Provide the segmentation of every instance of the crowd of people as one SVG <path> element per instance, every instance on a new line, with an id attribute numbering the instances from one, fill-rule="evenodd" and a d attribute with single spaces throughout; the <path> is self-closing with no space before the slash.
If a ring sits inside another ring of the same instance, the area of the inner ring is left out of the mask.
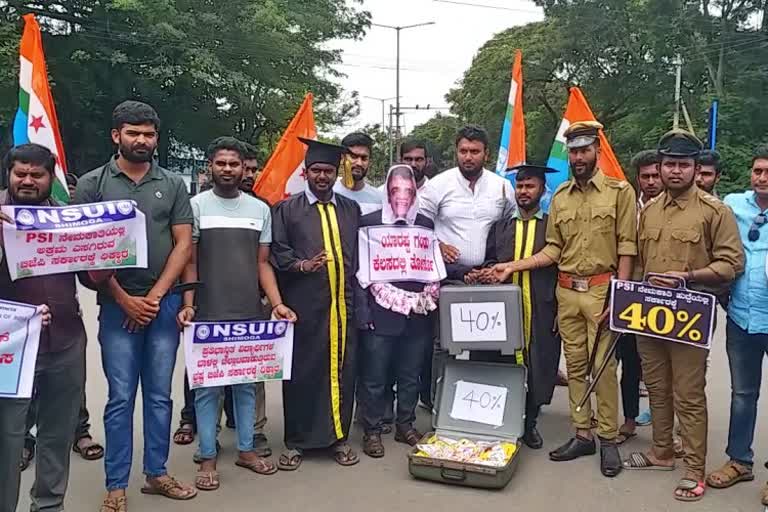
<path id="1" fill-rule="evenodd" d="M 693 134 L 677 130 L 664 134 L 657 147 L 633 158 L 638 193 L 629 182 L 604 175 L 599 168 L 601 124 L 594 122 L 573 123 L 565 134 L 572 177 L 553 193 L 548 214 L 541 209 L 549 168 L 528 164 L 510 169 L 515 183 L 483 168 L 489 156 L 489 139 L 482 127 L 466 126 L 456 134 L 456 167 L 429 177 L 424 174 L 429 158 L 425 144 L 407 140 L 381 188 L 367 182 L 373 143 L 368 136 L 354 132 L 336 145 L 306 139 L 305 190 L 271 206 L 252 192 L 257 163 L 251 148 L 232 137 L 218 137 L 207 149 L 210 187 L 191 198 L 182 179 L 160 167 L 155 158 L 161 122 L 151 105 L 126 100 L 113 110 L 112 139 L 118 151 L 107 163 L 70 182 L 73 204 L 132 199 L 147 218 L 148 267 L 128 270 L 47 275 L 11 281 L 0 241 L 0 299 L 46 305 L 32 399 L 0 399 L 0 512 L 16 511 L 21 473 L 37 453 L 31 510 L 63 510 L 72 451 L 91 461 L 104 457 L 106 493 L 100 512 L 125 512 L 133 452 L 135 399 L 142 386 L 145 493 L 183 501 L 220 487 L 218 434 L 223 410 L 227 427 L 236 429 L 237 466 L 261 475 L 297 470 L 308 451 L 327 452 L 341 467 L 357 464 L 361 458 L 347 441 L 354 419 L 363 430 L 362 452 L 372 458 L 386 456 L 382 436 L 394 431 L 395 441 L 415 446 L 423 436 L 414 426 L 419 402 L 432 410 L 435 385 L 445 354 L 435 347 L 440 284 L 517 284 L 522 289 L 524 361 L 529 370 L 523 441 L 532 450 L 545 445 L 537 425 L 541 408 L 552 401 L 562 349 L 565 358 L 573 437 L 549 453 L 551 461 L 568 461 L 600 453 L 600 471 L 609 478 L 625 470 L 672 470 L 680 457 L 686 472 L 674 488 L 673 498 L 684 501 L 701 500 L 707 487 L 722 488 L 754 479 L 752 449 L 764 355 L 768 353 L 768 233 L 763 233 L 768 209 L 768 148 L 758 148 L 752 160 L 750 190 L 718 199 L 715 188 L 723 170 L 717 154 L 706 150 Z M 617 358 L 608 351 L 607 300 L 610 279 L 641 280 L 650 272 L 652 285 L 674 287 L 682 278 L 690 288 L 715 294 L 727 312 L 726 340 L 732 384 L 731 419 L 725 465 L 707 475 L 706 349 L 638 336 L 622 336 Z M 181 329 L 195 321 L 270 320 L 295 322 L 292 379 L 282 382 L 285 447 L 275 464 L 267 437 L 264 383 L 192 389 L 186 379 L 179 429 L 172 435 L 172 381 Z M 444 282 L 366 283 L 358 279 L 358 229 L 378 225 L 418 226 L 435 232 L 448 275 Z M 108 385 L 104 448 L 90 437 L 85 393 L 85 333 L 77 295 L 77 281 L 97 292 L 102 366 Z M 10 150 L 3 161 L 10 188 L 0 192 L 1 205 L 56 205 L 51 196 L 55 161 L 49 149 L 29 143 Z M 195 484 L 181 483 L 166 468 L 171 441 L 189 445 L 197 439 Z M 618 446 L 636 435 L 642 380 L 649 396 L 653 442 L 649 450 L 620 455 Z M 576 407 L 589 386 L 588 358 L 607 365 L 595 388 L 595 406 Z M 472 351 L 470 359 L 518 365 L 518 357 Z M 622 394 L 624 423 L 619 425 L 619 388 Z M 768 486 L 762 490 L 762 502 L 768 506 Z M 621 388 L 616 374 L 621 361 Z"/>

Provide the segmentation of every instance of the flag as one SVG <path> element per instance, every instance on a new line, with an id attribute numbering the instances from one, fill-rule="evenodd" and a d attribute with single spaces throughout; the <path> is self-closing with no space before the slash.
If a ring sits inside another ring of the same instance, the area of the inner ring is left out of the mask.
<path id="1" fill-rule="evenodd" d="M 66 159 L 62 142 L 54 103 L 49 84 L 40 28 L 33 14 L 23 16 L 25 24 L 20 49 L 19 107 L 15 117 L 13 128 L 13 141 L 15 146 L 27 143 L 36 143 L 47 147 L 56 157 L 55 178 L 52 188 L 52 197 L 62 203 L 69 203 L 69 196 L 66 180 Z"/>
<path id="2" fill-rule="evenodd" d="M 555 139 L 547 165 L 559 172 L 547 175 L 547 187 L 552 191 L 569 178 L 569 172 L 568 153 L 564 133 L 572 123 L 583 121 L 596 121 L 595 117 L 580 89 L 573 86 L 570 90 L 570 95 L 565 114 Z M 622 180 L 626 179 L 621 167 L 602 129 L 599 135 L 601 150 L 598 166 L 605 175 Z"/>
<path id="3" fill-rule="evenodd" d="M 304 191 L 304 161 L 306 150 L 306 146 L 298 140 L 298 137 L 317 139 L 317 131 L 314 119 L 313 108 L 313 93 L 308 93 L 298 111 L 286 129 L 271 156 L 253 187 L 254 193 L 267 200 L 271 205 L 291 195 Z"/>
<path id="4" fill-rule="evenodd" d="M 523 108 L 522 51 L 516 50 L 512 71 L 511 84 L 507 108 L 502 131 L 499 153 L 496 169 L 498 175 L 505 175 L 505 171 L 509 168 L 526 162 L 526 135 Z"/>

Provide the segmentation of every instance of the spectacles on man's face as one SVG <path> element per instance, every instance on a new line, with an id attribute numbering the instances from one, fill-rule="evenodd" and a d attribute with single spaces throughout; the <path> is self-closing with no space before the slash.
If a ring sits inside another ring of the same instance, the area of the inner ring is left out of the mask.
<path id="1" fill-rule="evenodd" d="M 755 218 L 750 228 L 748 233 L 748 237 L 749 241 L 753 242 L 757 241 L 760 237 L 760 233 L 759 228 L 768 223 L 768 216 L 764 213 L 759 213 Z"/>

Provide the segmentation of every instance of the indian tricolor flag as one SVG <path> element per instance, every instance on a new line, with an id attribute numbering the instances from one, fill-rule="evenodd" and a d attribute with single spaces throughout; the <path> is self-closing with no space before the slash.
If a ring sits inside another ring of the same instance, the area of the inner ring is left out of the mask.
<path id="1" fill-rule="evenodd" d="M 564 133 L 572 123 L 584 121 L 597 121 L 582 92 L 578 87 L 571 87 L 570 95 L 566 110 L 551 151 L 547 165 L 559 172 L 547 175 L 547 186 L 552 191 L 569 178 L 569 172 L 568 153 Z M 603 131 L 600 134 L 601 153 L 598 163 L 599 167 L 605 175 L 624 180 L 626 179 L 622 169 Z"/>
<path id="2" fill-rule="evenodd" d="M 317 131 L 314 118 L 313 107 L 313 95 L 308 92 L 301 106 L 283 134 L 274 151 L 254 185 L 253 191 L 272 205 L 285 198 L 303 191 L 305 182 L 304 173 L 304 161 L 307 147 L 297 138 L 317 139 Z"/>
<path id="3" fill-rule="evenodd" d="M 526 136 L 523 107 L 522 51 L 516 50 L 512 71 L 511 83 L 507 109 L 503 125 L 498 159 L 496 169 L 497 174 L 505 176 L 505 171 L 509 168 L 526 162 Z"/>
<path id="4" fill-rule="evenodd" d="M 20 75 L 19 106 L 13 126 L 13 137 L 15 146 L 27 143 L 36 143 L 47 147 L 56 156 L 56 178 L 53 183 L 52 196 L 61 203 L 69 203 L 69 196 L 65 178 L 66 170 L 66 161 L 53 99 L 50 89 L 42 43 L 41 30 L 33 14 L 28 14 L 23 17 L 25 25 L 20 48 Z"/>

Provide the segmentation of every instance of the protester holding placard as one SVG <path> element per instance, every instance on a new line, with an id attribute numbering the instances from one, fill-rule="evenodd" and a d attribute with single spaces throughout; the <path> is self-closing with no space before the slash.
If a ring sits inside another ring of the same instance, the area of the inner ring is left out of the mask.
<path id="1" fill-rule="evenodd" d="M 357 267 L 357 243 L 360 209 L 358 203 L 333 192 L 342 156 L 347 150 L 343 147 L 301 138 L 308 147 L 305 158 L 306 190 L 275 205 L 273 212 L 273 233 L 271 261 L 279 273 L 280 290 L 285 302 L 298 316 L 294 341 L 296 357 L 291 380 L 283 382 L 283 400 L 285 423 L 285 443 L 288 450 L 280 456 L 278 468 L 289 471 L 296 470 L 302 462 L 305 450 L 332 448 L 335 461 L 342 466 L 356 465 L 360 459 L 347 443 L 351 421 L 354 397 L 356 340 L 357 329 L 353 319 L 355 274 Z"/>
<path id="2" fill-rule="evenodd" d="M 431 220 L 418 213 L 417 183 L 412 169 L 406 165 L 396 165 L 389 170 L 386 182 L 387 198 L 382 210 L 363 216 L 360 222 L 360 269 L 357 274 L 359 285 L 356 300 L 356 322 L 363 333 L 361 341 L 361 385 L 364 389 L 361 400 L 364 429 L 363 450 L 369 456 L 379 458 L 385 456 L 381 437 L 384 420 L 391 407 L 392 372 L 397 386 L 397 400 L 395 441 L 415 446 L 423 435 L 414 428 L 415 412 L 421 389 L 420 379 L 425 352 L 432 342 L 432 320 L 429 314 L 437 308 L 440 280 L 445 277 L 445 271 Z"/>
<path id="3" fill-rule="evenodd" d="M 148 255 L 148 268 L 120 270 L 98 293 L 100 307 L 99 328 L 103 367 L 108 381 L 109 395 L 104 415 L 106 438 L 105 462 L 107 495 L 102 506 L 102 512 L 124 512 L 127 508 L 125 490 L 128 486 L 132 457 L 134 408 L 139 379 L 142 383 L 145 451 L 143 471 L 147 478 L 141 493 L 162 495 L 175 500 L 192 499 L 196 494 L 194 487 L 182 484 L 167 474 L 172 406 L 171 387 L 179 340 L 176 317 L 181 305 L 181 297 L 168 293 L 177 281 L 190 257 L 193 216 L 185 183 L 182 178 L 161 168 L 154 159 L 158 141 L 160 120 L 152 107 L 141 102 L 127 101 L 115 107 L 112 118 L 112 141 L 117 147 L 117 154 L 104 165 L 84 175 L 78 184 L 74 201 L 79 204 L 106 201 L 133 200 L 140 211 L 145 212 Z"/>
<path id="4" fill-rule="evenodd" d="M 606 369 L 596 385 L 597 409 L 597 434 L 600 440 L 601 472 L 605 477 L 616 477 L 622 470 L 621 458 L 615 440 L 618 434 L 618 385 L 616 375 L 616 359 L 609 352 L 610 332 L 602 327 L 608 314 L 607 294 L 611 278 L 629 279 L 636 253 L 636 230 L 637 224 L 635 194 L 629 183 L 605 175 L 597 166 L 601 151 L 600 137 L 602 125 L 595 121 L 572 123 L 565 132 L 570 167 L 573 177 L 558 188 L 552 198 L 547 233 L 547 245 L 532 257 L 495 266 L 494 271 L 501 282 L 507 281 L 513 273 L 542 268 L 557 264 L 559 272 L 557 293 L 559 326 L 568 372 L 569 397 L 572 421 L 576 431 L 572 439 L 549 454 L 552 461 L 562 462 L 596 454 L 597 447 L 592 431 L 592 408 L 589 400 L 584 408 L 578 406 L 589 385 L 587 371 L 590 359 L 594 361 L 593 373 L 605 363 Z"/>
<path id="5" fill-rule="evenodd" d="M 245 149 L 241 143 L 232 137 L 222 137 L 212 142 L 207 152 L 214 188 L 196 196 L 191 201 L 194 217 L 192 256 L 184 272 L 184 282 L 202 281 L 200 290 L 186 292 L 183 306 L 177 317 L 181 325 L 189 325 L 193 320 L 211 322 L 265 320 L 260 301 L 260 282 L 273 306 L 273 316 L 278 319 L 295 321 L 296 315 L 282 303 L 274 272 L 269 262 L 269 248 L 272 238 L 270 209 L 265 203 L 239 190 L 244 174 L 243 164 Z M 200 444 L 199 455 L 202 460 L 195 484 L 198 489 L 209 491 L 218 489 L 220 484 L 217 468 L 217 429 L 219 422 L 219 404 L 223 396 L 224 386 L 213 386 L 195 389 L 195 410 Z M 263 387 L 263 382 L 232 385 L 232 390 L 239 456 L 235 464 L 262 475 L 274 474 L 277 470 L 275 465 L 254 452 L 254 422 L 256 403 L 256 385 Z M 257 261 L 256 271 L 232 272 L 231 269 L 248 269 Z"/>
<path id="6" fill-rule="evenodd" d="M 531 449 L 542 449 L 543 440 L 537 428 L 537 420 L 542 406 L 551 402 L 556 382 L 561 349 L 561 340 L 556 326 L 557 308 L 555 293 L 557 282 L 557 271 L 554 266 L 541 269 L 514 274 L 511 281 L 521 287 L 522 296 L 525 349 L 525 362 L 528 369 L 528 391 L 526 400 L 525 430 L 522 439 Z M 546 191 L 546 174 L 557 172 L 553 169 L 534 165 L 520 165 L 508 170 L 516 174 L 515 189 L 517 209 L 511 217 L 499 220 L 491 228 L 487 241 L 485 269 L 472 272 L 465 277 L 468 283 L 486 283 L 495 281 L 491 267 L 497 263 L 512 261 L 529 257 L 541 250 L 546 244 L 546 230 L 549 216 L 541 210 L 541 200 Z M 516 356 L 505 356 L 494 352 L 472 351 L 471 360 L 517 364 Z"/>
<path id="7" fill-rule="evenodd" d="M 744 270 L 744 252 L 732 211 L 720 201 L 697 187 L 695 181 L 702 144 L 693 134 L 680 130 L 673 130 L 662 137 L 658 146 L 661 178 L 666 188 L 665 192 L 649 202 L 642 211 L 639 224 L 638 279 L 650 273 L 663 274 L 670 277 L 650 277 L 650 284 L 674 288 L 685 282 L 694 289 L 718 295 L 727 291 L 731 282 Z M 644 469 L 671 470 L 675 465 L 673 435 L 675 413 L 681 425 L 681 436 L 685 450 L 684 462 L 686 470 L 673 495 L 681 501 L 699 501 L 705 493 L 705 464 L 707 445 L 707 401 L 705 391 L 708 350 L 686 344 L 638 336 L 638 348 L 642 361 L 644 379 L 649 392 L 653 432 L 653 445 L 650 451 L 632 453 L 624 463 L 625 469 Z"/>
<path id="8" fill-rule="evenodd" d="M 758 416 L 758 404 L 763 374 L 763 363 L 768 351 L 768 278 L 767 274 L 768 234 L 766 213 L 768 209 L 768 146 L 762 146 L 756 150 L 752 160 L 751 190 L 726 196 L 724 201 L 734 212 L 745 252 L 745 273 L 737 278 L 731 290 L 726 331 L 726 344 L 731 376 L 731 399 L 729 432 L 726 453 L 729 459 L 722 467 L 708 476 L 707 483 L 713 488 L 727 488 L 739 482 L 753 480 L 755 476 L 753 472 L 754 454 L 752 447 Z M 762 504 L 768 507 L 768 484 L 762 491 Z"/>
<path id="9" fill-rule="evenodd" d="M 29 277 L 13 281 L 8 266 L 8 251 L 0 229 L 0 299 L 34 305 L 46 304 L 51 313 L 45 316 L 52 322 L 40 332 L 36 364 L 29 367 L 34 374 L 37 406 L 36 422 L 38 431 L 37 450 L 39 454 L 31 497 L 33 510 L 62 510 L 68 482 L 70 455 L 84 387 L 84 355 L 86 335 L 77 300 L 75 274 L 71 272 Z M 11 149 L 5 158 L 3 168 L 9 170 L 9 190 L 0 192 L 0 205 L 27 206 L 58 206 L 50 196 L 55 173 L 55 158 L 49 149 L 37 144 L 26 144 Z M 0 504 L 0 512 L 15 512 L 19 495 L 21 457 L 25 439 L 27 416 L 31 401 L 31 384 L 25 397 L 7 390 L 0 394 Z M 30 376 L 12 376 L 4 373 L 12 369 L 13 358 L 23 354 L 7 354 L 0 363 L 0 382 L 17 382 Z M 8 342 L 13 333 L 4 331 L 4 315 L 0 320 L 0 344 Z M 0 212 L 0 224 L 16 222 Z"/>

